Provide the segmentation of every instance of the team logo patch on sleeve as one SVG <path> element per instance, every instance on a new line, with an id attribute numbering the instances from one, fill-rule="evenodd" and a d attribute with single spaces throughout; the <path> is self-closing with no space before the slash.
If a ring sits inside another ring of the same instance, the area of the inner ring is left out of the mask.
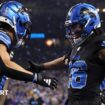
<path id="1" fill-rule="evenodd" d="M 9 36 L 4 32 L 0 32 L 0 41 L 1 41 L 6 44 L 6 45 L 9 49 L 11 45 L 11 40 Z"/>

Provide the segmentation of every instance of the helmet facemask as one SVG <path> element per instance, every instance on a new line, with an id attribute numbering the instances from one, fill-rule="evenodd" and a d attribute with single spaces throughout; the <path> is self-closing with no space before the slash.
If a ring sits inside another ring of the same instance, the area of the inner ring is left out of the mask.
<path id="1" fill-rule="evenodd" d="M 25 29 L 24 33 L 23 34 L 25 35 L 18 34 L 18 37 L 19 39 L 17 43 L 16 47 L 19 47 L 21 44 L 23 46 L 27 40 L 28 39 L 30 38 L 31 30 L 32 30 L 32 26 L 31 22 L 22 23 L 20 22 L 21 27 L 24 27 Z"/>
<path id="2" fill-rule="evenodd" d="M 83 28 L 83 25 L 76 23 L 72 24 L 68 24 L 68 26 L 65 22 L 66 30 L 66 38 L 68 38 L 72 44 L 72 45 L 77 44 L 82 41 L 82 36 L 81 36 Z"/>

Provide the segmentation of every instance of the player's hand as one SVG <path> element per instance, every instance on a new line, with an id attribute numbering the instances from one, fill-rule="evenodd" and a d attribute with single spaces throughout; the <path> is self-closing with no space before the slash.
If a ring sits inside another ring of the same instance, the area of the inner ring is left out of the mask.
<path id="1" fill-rule="evenodd" d="M 57 79 L 49 77 L 44 77 L 40 74 L 39 73 L 35 73 L 34 76 L 33 82 L 40 85 L 44 87 L 48 87 L 52 89 L 53 90 L 57 88 Z"/>
<path id="2" fill-rule="evenodd" d="M 37 73 L 41 72 L 43 69 L 44 71 L 44 69 L 43 65 L 39 64 L 36 63 L 30 60 L 27 62 L 31 65 L 27 68 L 31 71 Z"/>
<path id="3" fill-rule="evenodd" d="M 46 78 L 44 79 L 45 85 L 45 86 L 51 88 L 53 90 L 57 88 L 57 79 L 53 78 Z"/>
<path id="4" fill-rule="evenodd" d="M 68 52 L 69 53 L 65 54 L 64 59 L 66 65 L 68 65 L 70 61 L 70 54 L 72 53 Z"/>

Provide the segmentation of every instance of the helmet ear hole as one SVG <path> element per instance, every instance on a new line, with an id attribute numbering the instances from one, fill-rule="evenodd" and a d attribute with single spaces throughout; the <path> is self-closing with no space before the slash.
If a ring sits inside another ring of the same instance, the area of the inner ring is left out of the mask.
<path id="1" fill-rule="evenodd" d="M 19 18 L 17 18 L 17 23 L 19 20 Z"/>
<path id="2" fill-rule="evenodd" d="M 23 25 L 21 21 L 19 21 L 19 22 L 20 27 L 24 26 Z"/>
<path id="3" fill-rule="evenodd" d="M 89 25 L 92 26 L 93 26 L 94 22 L 93 22 Z"/>

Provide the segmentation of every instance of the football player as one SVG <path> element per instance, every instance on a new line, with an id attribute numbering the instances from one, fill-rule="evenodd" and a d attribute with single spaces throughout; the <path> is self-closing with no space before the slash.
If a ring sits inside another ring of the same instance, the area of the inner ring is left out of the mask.
<path id="1" fill-rule="evenodd" d="M 100 17 L 98 13 L 96 8 L 93 5 L 85 3 L 80 3 L 70 8 L 70 9 L 67 15 L 66 22 L 65 20 L 66 33 L 66 37 L 70 40 L 72 47 L 72 51 L 66 55 L 64 55 L 64 56 L 49 62 L 41 64 L 36 64 L 30 61 L 30 70 L 33 71 L 36 67 L 39 72 L 45 69 L 46 70 L 59 68 L 59 71 L 63 67 L 67 65 L 68 65 L 69 71 L 70 71 L 69 75 L 68 84 L 68 100 L 66 103 L 66 105 L 101 105 L 100 92 L 100 85 L 105 76 L 105 35 L 102 33 L 101 28 L 101 24 Z"/>
<path id="2" fill-rule="evenodd" d="M 26 39 L 28 38 L 31 32 L 31 22 L 30 17 L 28 11 L 28 9 L 26 8 L 20 3 L 16 1 L 11 1 L 7 2 L 0 4 L 0 90 L 3 90 L 4 86 L 5 88 L 6 79 L 7 77 L 11 77 L 10 78 L 23 81 L 36 83 L 46 87 L 49 87 L 53 89 L 56 88 L 56 79 L 47 77 L 43 77 L 43 75 L 34 72 L 34 73 L 27 70 L 19 65 L 13 61 L 12 61 L 10 57 L 10 53 L 12 48 L 19 48 L 19 46 L 21 46 L 25 40 Z M 0 96 L 0 101 L 2 101 L 2 96 Z M 2 105 L 2 102 L 0 102 L 0 105 Z"/>

